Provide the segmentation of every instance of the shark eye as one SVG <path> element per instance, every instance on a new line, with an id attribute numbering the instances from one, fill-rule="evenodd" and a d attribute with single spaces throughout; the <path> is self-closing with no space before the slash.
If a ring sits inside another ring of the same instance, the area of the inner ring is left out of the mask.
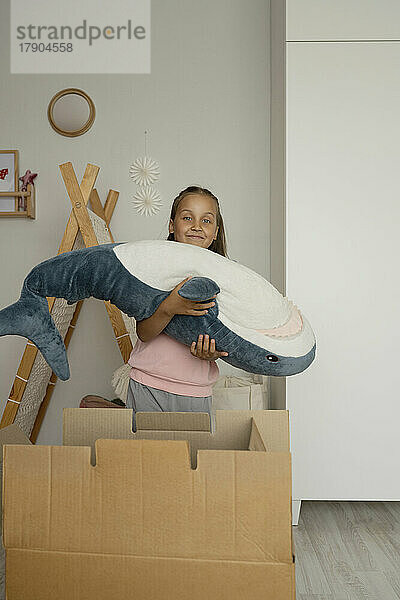
<path id="1" fill-rule="evenodd" d="M 266 359 L 270 361 L 271 362 L 277 362 L 279 360 L 277 356 L 270 354 L 266 356 Z"/>

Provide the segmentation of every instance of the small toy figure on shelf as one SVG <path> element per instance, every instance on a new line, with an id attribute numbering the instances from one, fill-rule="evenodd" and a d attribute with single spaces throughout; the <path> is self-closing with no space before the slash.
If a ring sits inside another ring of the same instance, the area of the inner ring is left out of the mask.
<path id="1" fill-rule="evenodd" d="M 21 177 L 19 177 L 19 179 L 22 183 L 21 190 L 19 191 L 27 191 L 27 187 L 29 183 L 30 184 L 34 185 L 34 179 L 36 178 L 37 174 L 38 173 L 33 173 L 29 170 L 27 170 L 25 174 Z M 27 210 L 26 203 L 26 197 L 19 197 L 18 200 L 18 210 L 26 211 Z"/>

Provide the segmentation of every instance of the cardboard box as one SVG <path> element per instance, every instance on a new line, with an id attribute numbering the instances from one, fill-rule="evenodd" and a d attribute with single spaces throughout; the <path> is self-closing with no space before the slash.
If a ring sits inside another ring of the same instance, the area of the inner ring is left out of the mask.
<path id="1" fill-rule="evenodd" d="M 31 445 L 29 438 L 24 433 L 15 423 L 4 428 L 0 429 L 0 477 L 2 482 L 3 464 L 3 446 L 6 444 L 18 444 Z M 2 537 L 1 535 L 0 546 L 0 600 L 5 600 L 5 553 L 2 541 Z M 0 518 L 2 522 L 2 514 L 1 510 L 2 500 L 2 485 L 0 488 Z"/>
<path id="2" fill-rule="evenodd" d="M 136 435 L 131 432 L 132 411 L 127 409 L 64 409 L 64 446 L 5 446 L 4 515 L 8 600 L 111 600 L 280 600 L 293 600 L 295 596 L 295 576 L 291 526 L 291 458 L 289 450 L 288 411 L 217 411 L 216 433 L 210 434 L 208 415 L 197 413 L 138 413 Z"/>

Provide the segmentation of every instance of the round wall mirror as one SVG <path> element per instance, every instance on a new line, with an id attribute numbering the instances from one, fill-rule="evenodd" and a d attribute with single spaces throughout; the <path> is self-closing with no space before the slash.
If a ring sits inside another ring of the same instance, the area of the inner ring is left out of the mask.
<path id="1" fill-rule="evenodd" d="M 48 117 L 51 127 L 58 133 L 65 136 L 72 137 L 78 136 L 83 134 L 89 130 L 93 123 L 95 118 L 95 107 L 91 98 L 82 90 L 75 88 L 68 88 L 61 91 L 54 95 L 48 106 Z"/>

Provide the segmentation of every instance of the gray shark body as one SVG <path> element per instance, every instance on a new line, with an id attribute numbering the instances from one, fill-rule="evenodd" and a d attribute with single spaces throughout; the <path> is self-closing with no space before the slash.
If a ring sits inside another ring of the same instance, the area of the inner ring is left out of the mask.
<path id="1" fill-rule="evenodd" d="M 24 281 L 20 298 L 17 302 L 0 311 L 0 335 L 19 335 L 27 338 L 35 344 L 58 377 L 63 380 L 68 379 L 70 375 L 65 346 L 49 312 L 46 297 L 64 298 L 70 304 L 89 297 L 110 301 L 128 316 L 140 321 L 151 316 L 177 283 L 190 273 L 182 272 L 174 274 L 175 279 L 162 283 L 170 289 L 161 289 L 155 285 L 156 277 L 151 281 L 143 274 L 155 269 L 161 258 L 165 257 L 165 264 L 160 265 L 160 271 L 173 269 L 177 262 L 176 257 L 187 245 L 170 242 L 138 242 L 133 244 L 119 243 L 107 244 L 64 253 L 43 262 L 33 268 Z M 308 323 L 303 317 L 302 330 L 293 334 L 279 333 L 282 323 L 277 323 L 277 334 L 272 327 L 265 336 L 259 333 L 265 323 L 259 328 L 232 325 L 229 316 L 220 314 L 219 298 L 223 296 L 224 288 L 220 288 L 214 279 L 205 275 L 213 274 L 213 263 L 224 272 L 234 267 L 233 262 L 201 248 L 192 247 L 183 250 L 190 262 L 194 276 L 181 287 L 179 294 L 183 297 L 203 302 L 218 293 L 215 305 L 203 316 L 175 315 L 163 331 L 167 334 L 188 346 L 197 339 L 199 334 L 207 334 L 215 340 L 217 350 L 228 352 L 228 356 L 221 358 L 228 363 L 249 372 L 275 376 L 287 376 L 303 372 L 315 358 L 315 339 Z M 268 324 L 272 324 L 278 313 L 288 319 L 287 304 L 280 300 L 280 294 L 266 280 L 260 281 L 260 276 L 254 273 L 256 286 L 267 284 L 271 288 L 265 288 L 279 306 L 270 316 Z M 162 252 L 151 262 L 151 247 Z M 197 273 L 192 264 L 198 260 L 202 266 Z M 252 302 L 252 290 L 248 289 L 248 303 Z M 240 286 L 240 281 L 232 281 L 234 295 L 235 286 Z M 227 299 L 232 292 L 227 290 L 225 294 Z M 285 352 L 285 340 L 290 353 Z M 246 305 L 241 308 L 246 315 Z M 253 273 L 247 269 L 246 275 Z"/>

